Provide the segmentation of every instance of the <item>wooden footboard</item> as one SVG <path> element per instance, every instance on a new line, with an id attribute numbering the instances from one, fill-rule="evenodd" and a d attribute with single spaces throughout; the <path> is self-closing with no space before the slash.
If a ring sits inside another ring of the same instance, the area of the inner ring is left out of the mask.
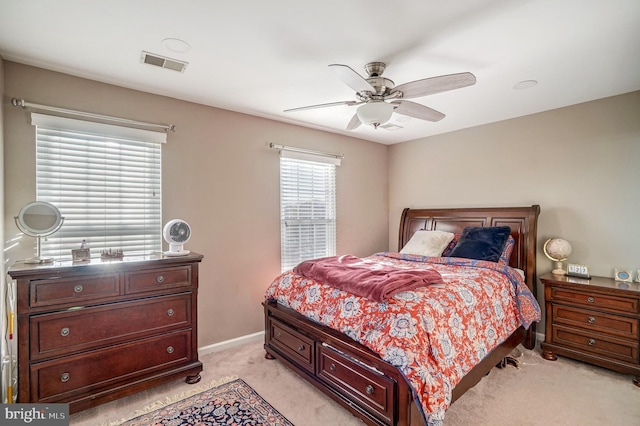
<path id="1" fill-rule="evenodd" d="M 265 349 L 267 358 L 276 358 L 369 425 L 425 425 L 416 407 L 410 409 L 413 402 L 410 388 L 398 370 L 380 359 L 380 357 L 365 347 L 330 328 L 314 323 L 291 309 L 281 306 L 274 302 L 265 302 Z"/>

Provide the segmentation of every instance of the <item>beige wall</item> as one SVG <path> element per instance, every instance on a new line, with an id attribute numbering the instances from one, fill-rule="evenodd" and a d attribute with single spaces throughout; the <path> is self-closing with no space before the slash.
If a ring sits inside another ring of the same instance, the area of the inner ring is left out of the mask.
<path id="1" fill-rule="evenodd" d="M 528 116 L 391 146 L 389 154 L 390 209 L 389 234 L 391 250 L 397 245 L 397 225 L 403 207 L 521 206 L 537 204 L 541 206 L 538 231 L 538 274 L 549 272 L 553 263 L 545 257 L 541 249 L 546 238 L 559 237 L 569 240 L 573 247 L 570 262 L 587 264 L 594 275 L 613 276 L 614 267 L 640 269 L 640 133 L 640 92 L 627 94 Z M 539 286 L 538 299 L 543 301 L 542 286 Z"/>
<path id="2" fill-rule="evenodd" d="M 199 324 L 199 345 L 203 346 L 263 330 L 264 324 L 261 303 L 265 289 L 280 270 L 279 189 L 279 161 L 277 151 L 267 147 L 269 142 L 346 154 L 337 172 L 338 216 L 337 251 L 361 256 L 387 249 L 388 215 L 387 146 L 127 89 L 6 61 L 5 66 L 5 91 L 3 99 L 5 127 L 5 216 L 11 219 L 23 205 L 35 198 L 34 128 L 29 124 L 29 115 L 25 110 L 10 106 L 10 98 L 15 97 L 35 103 L 153 122 L 176 124 L 177 132 L 168 134 L 168 142 L 163 148 L 163 219 L 182 218 L 192 226 L 193 234 L 186 248 L 205 254 L 200 273 Z M 18 246 L 7 252 L 10 261 L 30 256 L 34 240 L 25 237 Z M 5 220 L 7 240 L 19 233 L 12 220 Z"/>
<path id="3" fill-rule="evenodd" d="M 570 261 L 589 264 L 592 274 L 610 276 L 615 266 L 640 269 L 640 226 L 637 218 L 640 206 L 640 92 L 628 94 L 387 147 L 377 144 L 91 81 L 5 61 L 3 108 L 4 125 L 5 227 L 6 243 L 18 233 L 12 218 L 23 205 L 35 198 L 34 131 L 26 111 L 10 106 L 12 96 L 32 102 L 146 121 L 175 124 L 178 132 L 170 134 L 163 150 L 163 216 L 165 221 L 177 217 L 187 220 L 194 230 L 188 248 L 206 255 L 201 270 L 199 345 L 203 346 L 262 330 L 263 322 L 260 304 L 266 287 L 279 271 L 279 238 L 278 163 L 277 152 L 266 147 L 271 142 L 346 154 L 343 164 L 338 170 L 338 252 L 363 256 L 379 250 L 396 249 L 399 216 L 404 207 L 444 207 L 541 205 L 538 236 L 538 273 L 548 272 L 552 265 L 540 249 L 547 237 L 567 238 L 575 249 Z M 31 255 L 33 239 L 22 239 L 19 245 L 7 251 L 8 263 Z M 542 301 L 541 285 L 538 297 Z"/>

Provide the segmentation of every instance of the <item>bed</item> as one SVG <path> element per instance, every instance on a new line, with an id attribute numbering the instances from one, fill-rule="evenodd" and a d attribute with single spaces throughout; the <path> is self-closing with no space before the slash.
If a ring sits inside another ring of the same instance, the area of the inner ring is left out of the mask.
<path id="1" fill-rule="evenodd" d="M 527 327 L 520 325 L 525 322 L 512 319 L 521 313 L 508 314 L 508 318 L 499 323 L 511 324 L 509 329 L 499 331 L 496 346 L 483 353 L 486 343 L 474 343 L 477 347 L 457 351 L 454 355 L 460 359 L 460 366 L 453 366 L 455 378 L 439 383 L 441 374 L 422 366 L 409 366 L 391 360 L 388 350 L 382 351 L 368 340 L 358 338 L 358 333 L 342 332 L 322 323 L 331 324 L 300 309 L 296 303 L 290 303 L 279 293 L 282 281 L 294 279 L 301 282 L 313 281 L 292 273 L 285 273 L 274 281 L 268 289 L 263 305 L 265 314 L 265 358 L 277 359 L 368 424 L 373 425 L 408 425 L 441 424 L 447 407 L 473 386 L 496 365 L 504 365 L 504 360 L 519 343 L 531 350 L 535 345 L 535 322 L 529 322 Z M 468 275 L 479 269 L 490 276 L 509 275 L 496 281 L 519 282 L 529 296 L 535 299 L 536 289 L 536 258 L 537 220 L 540 209 L 538 204 L 526 207 L 430 209 L 404 209 L 400 219 L 398 249 L 405 247 L 415 233 L 422 230 L 451 232 L 459 236 L 468 227 L 481 228 L 508 227 L 512 249 L 507 266 L 487 266 L 485 262 L 470 261 L 478 265 L 468 265 L 467 260 L 454 257 L 422 258 L 427 264 L 419 268 L 435 268 L 449 278 L 449 271 L 459 267 Z M 409 261 L 414 261 L 413 257 L 396 253 L 376 253 L 371 258 L 376 262 L 402 267 Z M 431 353 L 442 347 L 431 335 L 425 338 L 432 343 Z M 429 385 L 416 392 L 416 375 Z M 358 318 L 362 321 L 370 321 L 375 328 L 379 322 L 376 318 L 368 320 L 359 310 Z M 444 405 L 432 414 L 429 404 L 436 400 Z M 423 291 L 399 293 L 403 300 Z M 472 354 L 478 360 L 468 366 L 467 354 Z M 334 290 L 332 294 L 340 294 L 343 299 L 352 295 Z M 514 274 L 525 277 L 516 281 Z M 385 353 L 386 361 L 378 354 Z M 390 304 L 377 304 L 386 308 Z M 455 333 L 455 328 L 446 333 Z M 326 292 L 328 287 L 320 285 Z M 502 289 L 503 299 L 506 290 Z M 421 359 L 418 353 L 414 358 Z"/>

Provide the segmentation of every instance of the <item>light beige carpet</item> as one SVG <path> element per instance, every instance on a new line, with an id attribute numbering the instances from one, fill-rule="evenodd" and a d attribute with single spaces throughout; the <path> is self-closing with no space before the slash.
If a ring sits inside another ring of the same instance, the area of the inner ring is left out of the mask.
<path id="1" fill-rule="evenodd" d="M 640 388 L 633 385 L 631 377 L 563 358 L 553 362 L 543 360 L 537 351 L 524 350 L 519 370 L 509 365 L 506 369 L 495 369 L 449 408 L 445 421 L 445 426 L 489 425 L 493 426 L 562 425 L 600 426 L 640 424 Z M 201 356 L 204 366 L 201 384 L 212 382 L 227 376 L 238 376 L 251 386 L 266 400 L 296 426 L 346 426 L 364 424 L 348 412 L 275 360 L 265 360 L 261 342 L 247 344 L 219 352 Z M 135 411 L 160 400 L 188 391 L 194 386 L 178 381 L 72 415 L 70 424 L 80 426 L 96 426 L 126 417 L 132 417 Z"/>

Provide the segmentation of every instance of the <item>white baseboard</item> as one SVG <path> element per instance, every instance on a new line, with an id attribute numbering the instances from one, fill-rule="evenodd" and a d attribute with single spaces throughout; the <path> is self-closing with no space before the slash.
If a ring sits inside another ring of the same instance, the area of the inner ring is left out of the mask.
<path id="1" fill-rule="evenodd" d="M 249 343 L 256 343 L 264 340 L 264 331 L 260 331 L 255 333 L 235 338 L 225 341 L 205 346 L 198 348 L 199 355 L 203 355 L 220 351 L 234 347 Z"/>

